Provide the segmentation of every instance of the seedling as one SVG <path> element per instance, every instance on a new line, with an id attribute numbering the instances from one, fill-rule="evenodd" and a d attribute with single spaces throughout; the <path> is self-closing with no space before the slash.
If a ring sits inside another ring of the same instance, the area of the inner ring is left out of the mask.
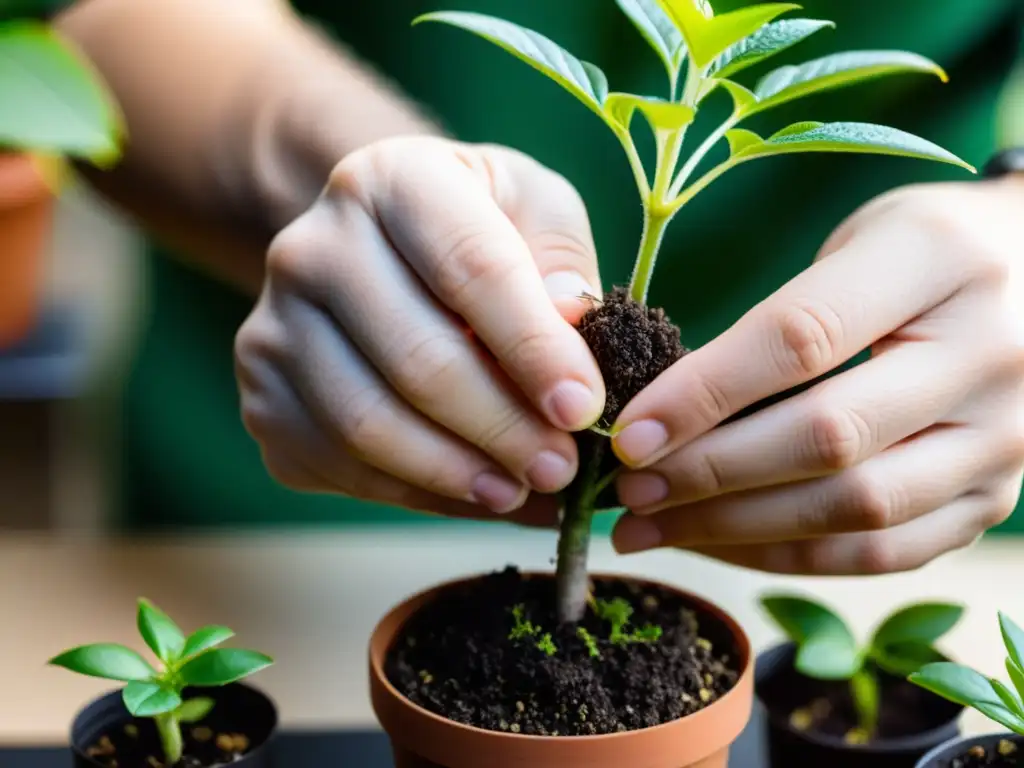
<path id="1" fill-rule="evenodd" d="M 882 621 L 865 646 L 859 646 L 852 632 L 842 618 L 823 605 L 798 596 L 777 595 L 763 597 L 760 602 L 770 616 L 797 646 L 795 669 L 802 674 L 813 679 L 848 681 L 851 695 L 858 717 L 858 725 L 845 737 L 849 743 L 862 744 L 871 740 L 877 727 L 880 700 L 878 670 L 903 678 L 926 665 L 945 658 L 933 645 L 961 619 L 963 606 L 945 603 L 923 603 L 900 608 Z M 813 723 L 813 715 L 799 709 L 790 720 L 794 727 L 807 728 Z"/>
<path id="2" fill-rule="evenodd" d="M 200 721 L 208 715 L 214 704 L 213 699 L 202 697 L 183 700 L 181 693 L 187 687 L 219 687 L 238 681 L 271 665 L 274 661 L 264 654 L 249 650 L 216 647 L 234 636 L 234 631 L 219 625 L 204 626 L 186 637 L 171 618 L 147 600 L 138 599 L 137 624 L 140 635 L 162 664 L 156 669 L 136 651 L 117 644 L 103 643 L 81 646 L 64 652 L 50 660 L 50 664 L 84 675 L 127 683 L 122 694 L 126 708 L 134 717 L 153 718 L 159 734 L 167 766 L 174 766 L 181 760 L 183 748 L 181 725 Z"/>
<path id="3" fill-rule="evenodd" d="M 687 203 L 727 172 L 750 161 L 785 154 L 809 152 L 851 152 L 901 156 L 949 163 L 974 171 L 967 163 L 931 142 L 890 127 L 852 122 L 798 122 L 766 136 L 740 126 L 747 120 L 810 95 L 897 73 L 925 73 L 948 79 L 939 65 L 921 56 L 903 51 L 846 52 L 771 71 L 749 89 L 734 77 L 834 24 L 826 20 L 778 18 L 800 6 L 784 2 L 756 5 L 715 16 L 710 0 L 615 0 L 660 59 L 668 75 L 667 89 L 662 97 L 610 91 L 606 76 L 597 66 L 580 60 L 541 34 L 500 19 L 469 12 L 436 12 L 421 16 L 413 23 L 438 22 L 462 28 L 494 43 L 559 84 L 601 119 L 621 145 L 634 175 L 643 210 L 644 226 L 628 289 L 631 300 L 645 305 L 665 229 Z M 602 491 L 612 482 L 618 469 L 604 470 L 603 459 L 615 424 L 594 424 L 595 439 L 581 456 L 581 472 L 565 494 L 557 571 L 559 620 L 577 622 L 585 614 L 588 591 L 586 566 L 592 520 Z M 684 140 L 704 103 L 721 92 L 732 100 L 732 113 L 684 158 Z M 652 174 L 648 173 L 634 140 L 633 129 L 637 114 L 647 123 L 656 141 Z M 704 163 L 724 140 L 728 155 L 703 169 Z"/>
<path id="4" fill-rule="evenodd" d="M 996 679 L 988 677 L 968 667 L 946 661 L 927 664 L 909 676 L 911 682 L 954 703 L 972 708 L 1018 735 L 1024 736 L 1024 631 L 1006 615 L 1000 612 L 998 616 L 1004 644 L 1007 654 L 1005 665 L 1012 689 Z"/>
<path id="5" fill-rule="evenodd" d="M 617 645 L 626 645 L 634 643 L 646 643 L 655 642 L 660 639 L 663 628 L 648 624 L 643 627 L 628 633 L 627 628 L 633 613 L 633 607 L 624 598 L 617 598 L 608 601 L 598 599 L 593 601 L 593 609 L 598 616 L 610 624 L 610 643 Z"/>

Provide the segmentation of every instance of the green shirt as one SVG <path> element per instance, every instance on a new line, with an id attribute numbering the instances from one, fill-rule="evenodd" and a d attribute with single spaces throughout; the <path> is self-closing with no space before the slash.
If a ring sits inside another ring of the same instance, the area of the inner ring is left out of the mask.
<path id="1" fill-rule="evenodd" d="M 638 241 L 641 216 L 633 180 L 620 147 L 596 117 L 561 89 L 502 51 L 462 31 L 436 26 L 409 26 L 417 14 L 440 9 L 472 10 L 501 16 L 541 31 L 580 57 L 602 66 L 614 89 L 662 95 L 667 85 L 661 64 L 611 0 L 387 0 L 375 3 L 301 0 L 297 8 L 331 30 L 410 93 L 460 139 L 508 144 L 565 174 L 581 190 L 590 210 L 606 283 L 626 281 Z M 148 526 L 286 525 L 394 521 L 437 523 L 438 519 L 351 500 L 292 493 L 268 478 L 256 446 L 241 425 L 232 360 L 233 335 L 252 303 L 191 271 L 179 262 L 156 253 L 151 267 L 153 305 L 127 390 L 124 523 Z M 744 312 L 808 266 L 828 233 L 859 205 L 890 188 L 909 183 L 969 178 L 964 170 L 908 159 L 838 155 L 807 155 L 757 161 L 730 173 L 690 204 L 672 226 L 663 250 L 649 301 L 667 308 L 691 348 L 706 343 L 738 319 Z M 950 71 L 950 85 L 928 76 L 900 76 L 801 101 L 755 120 L 751 127 L 767 131 L 802 119 L 882 122 L 925 136 L 980 167 L 994 150 L 996 99 L 1009 69 L 1019 23 L 1013 17 L 1018 0 L 889 0 L 885 3 L 805 0 L 803 16 L 835 20 L 839 24 L 737 78 L 748 84 L 773 67 L 848 49 L 902 48 L 930 57 Z M 715 0 L 718 12 L 746 4 L 737 0 Z"/>

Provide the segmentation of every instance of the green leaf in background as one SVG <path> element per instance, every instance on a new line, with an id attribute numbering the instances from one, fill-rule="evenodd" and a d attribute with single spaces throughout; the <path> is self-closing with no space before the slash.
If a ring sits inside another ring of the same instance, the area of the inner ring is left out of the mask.
<path id="1" fill-rule="evenodd" d="M 182 666 L 179 672 L 186 684 L 205 687 L 221 686 L 234 682 L 270 666 L 274 662 L 268 656 L 254 651 L 238 649 L 215 649 L 197 656 Z"/>
<path id="2" fill-rule="evenodd" d="M 665 130 L 676 130 L 689 125 L 694 121 L 696 114 L 693 109 L 683 104 L 622 93 L 613 93 L 608 96 L 605 107 L 610 117 L 627 130 L 636 111 L 641 111 L 654 132 Z"/>
<path id="3" fill-rule="evenodd" d="M 1005 707 L 1019 716 L 1024 717 L 1024 710 L 1018 697 L 1007 687 L 999 680 L 993 678 L 988 681 Z"/>
<path id="4" fill-rule="evenodd" d="M 788 11 L 799 9 L 799 5 L 784 3 L 774 3 L 750 6 L 717 16 L 707 16 L 694 0 L 657 0 L 682 35 L 691 58 L 696 67 L 704 69 L 731 46 L 748 37 L 765 25 Z"/>
<path id="5" fill-rule="evenodd" d="M 962 617 L 964 610 L 963 606 L 955 604 L 934 602 L 917 604 L 898 610 L 885 619 L 876 631 L 871 641 L 872 645 L 881 648 L 888 646 L 910 642 L 927 644 L 933 644 L 956 625 Z"/>
<path id="6" fill-rule="evenodd" d="M 831 152 L 876 154 L 930 160 L 956 165 L 974 172 L 974 168 L 948 151 L 924 139 L 890 127 L 861 123 L 823 123 L 809 130 L 794 132 L 786 128 L 760 144 L 747 147 L 735 157 L 744 160 L 801 152 Z"/>
<path id="7" fill-rule="evenodd" d="M 58 666 L 83 675 L 119 681 L 138 681 L 151 679 L 155 673 L 149 663 L 135 651 L 120 645 L 107 643 L 101 643 L 77 647 L 60 654 L 49 661 L 49 665 Z"/>
<path id="8" fill-rule="evenodd" d="M 676 81 L 686 54 L 686 48 L 681 34 L 656 0 L 616 0 L 620 9 L 629 18 L 662 61 L 672 82 Z"/>
<path id="9" fill-rule="evenodd" d="M 807 19 L 787 19 L 768 24 L 746 38 L 731 46 L 716 59 L 712 67 L 715 76 L 725 78 L 759 63 L 796 45 L 822 29 L 835 27 L 834 21 Z"/>
<path id="10" fill-rule="evenodd" d="M 998 613 L 1001 631 L 1005 646 L 1009 656 L 1019 668 L 1024 669 L 1024 632 L 1015 622 L 1002 612 Z"/>
<path id="11" fill-rule="evenodd" d="M 16 150 L 64 154 L 88 160 L 99 166 L 107 166 L 118 158 L 123 127 L 120 114 L 109 94 L 91 68 L 67 43 L 45 24 L 28 21 L 0 23 L 0 146 Z"/>
<path id="12" fill-rule="evenodd" d="M 207 716 L 213 708 L 215 703 L 213 699 L 206 697 L 198 697 L 183 702 L 178 708 L 175 714 L 179 722 L 188 724 L 197 723 Z"/>
<path id="13" fill-rule="evenodd" d="M 1010 679 L 1016 689 L 1019 696 L 1024 700 L 1024 671 L 1011 659 L 1007 657 L 1005 665 Z"/>
<path id="14" fill-rule="evenodd" d="M 761 601 L 764 608 L 777 624 L 798 647 L 795 666 L 804 675 L 819 679 L 848 679 L 861 668 L 861 661 L 853 634 L 841 618 L 823 605 L 801 597 L 780 595 L 763 597 Z"/>
<path id="15" fill-rule="evenodd" d="M 852 85 L 883 76 L 904 73 L 923 73 L 934 74 L 945 82 L 948 78 L 942 68 L 925 57 L 902 51 L 856 51 L 830 55 L 798 65 L 784 66 L 766 75 L 754 89 L 759 103 L 749 113 L 762 112 L 806 96 Z"/>
<path id="16" fill-rule="evenodd" d="M 497 45 L 559 84 L 604 119 L 603 107 L 608 94 L 607 79 L 601 70 L 593 64 L 581 61 L 541 34 L 504 20 L 476 13 L 451 11 L 429 13 L 416 18 L 413 23 L 436 22 L 451 25 L 471 32 Z"/>
<path id="17" fill-rule="evenodd" d="M 172 619 L 146 599 L 140 598 L 138 602 L 137 619 L 137 626 L 140 633 L 147 645 L 163 662 L 169 663 L 178 658 L 185 644 L 185 638 L 180 629 Z"/>
<path id="18" fill-rule="evenodd" d="M 896 643 L 884 647 L 872 646 L 870 653 L 871 658 L 880 668 L 893 675 L 901 677 L 907 677 L 926 665 L 947 660 L 944 656 L 929 644 L 912 642 Z"/>
<path id="19" fill-rule="evenodd" d="M 129 683 L 123 690 L 122 697 L 126 707 L 131 714 L 137 717 L 152 717 L 174 711 L 182 704 L 181 699 L 178 694 L 155 683 L 134 681 Z"/>
<path id="20" fill-rule="evenodd" d="M 209 625 L 201 628 L 192 633 L 186 640 L 184 647 L 181 653 L 181 658 L 189 658 L 218 645 L 235 636 L 234 632 L 227 627 L 216 625 Z"/>
<path id="21" fill-rule="evenodd" d="M 857 714 L 860 727 L 869 734 L 873 733 L 877 725 L 880 701 L 879 685 L 876 676 L 862 669 L 851 677 L 851 692 Z"/>

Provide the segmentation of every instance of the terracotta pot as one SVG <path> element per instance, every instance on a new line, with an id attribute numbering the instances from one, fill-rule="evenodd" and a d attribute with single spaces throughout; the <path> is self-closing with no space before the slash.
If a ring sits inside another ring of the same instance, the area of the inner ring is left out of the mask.
<path id="1" fill-rule="evenodd" d="M 410 702 L 387 680 L 384 670 L 386 656 L 405 623 L 439 593 L 479 578 L 475 577 L 444 584 L 414 596 L 397 606 L 380 621 L 371 638 L 369 658 L 371 699 L 376 716 L 392 742 L 396 768 L 625 768 L 726 768 L 730 746 L 739 736 L 750 718 L 753 702 L 753 659 L 749 639 L 735 620 L 718 607 L 694 595 L 658 584 L 684 597 L 696 610 L 714 615 L 733 634 L 742 670 L 735 687 L 719 700 L 698 713 L 661 725 L 634 731 L 606 735 L 573 737 L 543 737 L 485 730 L 447 720 Z M 619 580 L 629 578 L 602 574 L 592 578 Z M 552 578 L 550 574 L 527 574 L 531 578 Z M 653 584 L 636 579 L 637 584 Z"/>
<path id="2" fill-rule="evenodd" d="M 953 739 L 937 747 L 922 758 L 915 768 L 950 768 L 953 759 L 964 756 L 972 746 L 981 746 L 987 750 L 991 750 L 997 746 L 1000 741 L 1006 740 L 1016 744 L 1018 761 L 1024 753 L 1024 738 L 1008 732 Z"/>
<path id="3" fill-rule="evenodd" d="M 23 154 L 0 154 L 0 349 L 9 347 L 23 339 L 33 327 L 40 304 L 43 280 L 43 255 L 52 219 L 53 195 L 40 172 L 30 157 Z"/>

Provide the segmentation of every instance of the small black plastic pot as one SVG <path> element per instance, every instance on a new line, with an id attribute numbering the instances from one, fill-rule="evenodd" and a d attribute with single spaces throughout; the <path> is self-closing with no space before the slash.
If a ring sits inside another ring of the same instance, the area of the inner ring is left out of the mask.
<path id="1" fill-rule="evenodd" d="M 789 722 L 793 710 L 809 703 L 837 684 L 808 679 L 794 668 L 796 645 L 789 643 L 766 650 L 756 660 L 755 694 L 767 725 L 767 741 L 770 763 L 773 768 L 820 765 L 830 768 L 915 768 L 922 756 L 945 742 L 960 736 L 959 720 L 964 708 L 908 683 L 903 693 L 913 700 L 900 702 L 905 707 L 909 704 L 925 727 L 917 733 L 894 738 L 882 738 L 866 745 L 850 745 L 841 736 L 794 729 Z M 881 673 L 883 692 L 887 683 L 895 685 L 901 681 Z"/>
<path id="2" fill-rule="evenodd" d="M 979 736 L 953 739 L 937 747 L 922 758 L 915 768 L 951 768 L 954 759 L 966 756 L 969 750 L 975 746 L 980 746 L 988 750 L 995 748 L 1001 741 L 1005 740 L 1015 743 L 1019 749 L 1016 754 L 1019 764 L 1024 765 L 1024 738 L 1008 732 Z"/>
<path id="3" fill-rule="evenodd" d="M 277 733 L 278 717 L 277 708 L 271 699 L 256 689 L 239 682 L 222 687 L 185 690 L 184 699 L 200 696 L 214 699 L 215 705 L 207 720 L 196 726 L 208 725 L 213 732 L 244 733 L 249 740 L 249 747 L 243 756 L 230 764 L 239 768 L 273 768 L 273 742 Z M 152 720 L 134 718 L 124 706 L 121 689 L 106 694 L 88 704 L 76 716 L 71 729 L 71 748 L 75 768 L 102 768 L 103 764 L 88 755 L 88 750 L 104 736 L 126 732 L 126 726 L 135 726 L 140 738 L 155 739 L 155 727 Z M 183 729 L 197 727 L 185 725 Z"/>

